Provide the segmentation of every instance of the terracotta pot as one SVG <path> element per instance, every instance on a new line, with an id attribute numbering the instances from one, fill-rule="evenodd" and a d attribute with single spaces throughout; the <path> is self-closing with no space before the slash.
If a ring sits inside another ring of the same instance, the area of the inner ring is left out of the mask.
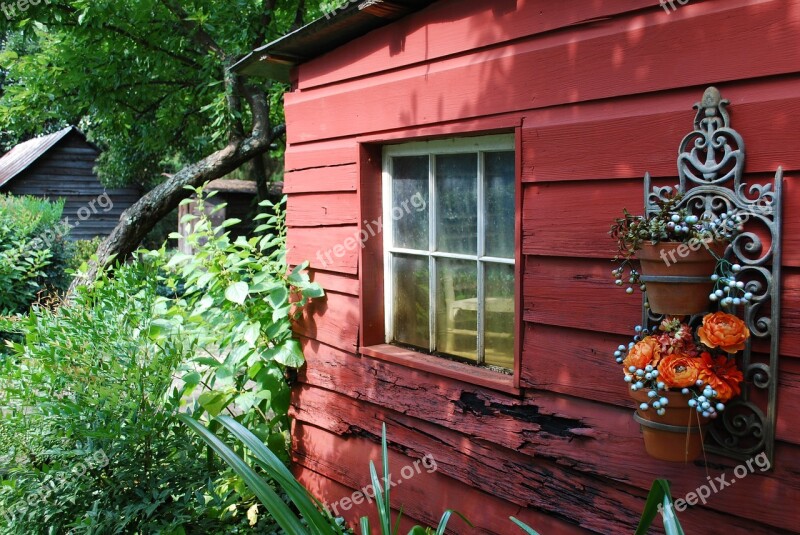
<path id="1" fill-rule="evenodd" d="M 631 396 L 637 403 L 637 409 L 633 418 L 640 424 L 647 453 L 652 457 L 666 461 L 689 462 L 699 457 L 702 452 L 706 426 L 709 420 L 698 414 L 696 410 L 686 405 L 691 396 L 684 396 L 679 392 L 662 392 L 660 397 L 665 397 L 669 400 L 664 416 L 658 416 L 655 409 L 651 407 L 645 411 L 639 410 L 638 405 L 649 400 L 646 389 L 634 392 L 629 390 Z"/>
<path id="2" fill-rule="evenodd" d="M 681 316 L 701 313 L 707 311 L 709 302 L 708 297 L 714 285 L 710 278 L 715 271 L 717 259 L 703 244 L 696 250 L 692 250 L 687 244 L 676 242 L 665 242 L 656 244 L 645 243 L 636 253 L 641 265 L 641 281 L 645 283 L 648 302 L 652 311 L 659 314 Z M 723 255 L 727 244 L 719 242 L 710 242 L 709 247 L 719 258 Z M 652 280 L 653 276 L 663 280 Z"/>

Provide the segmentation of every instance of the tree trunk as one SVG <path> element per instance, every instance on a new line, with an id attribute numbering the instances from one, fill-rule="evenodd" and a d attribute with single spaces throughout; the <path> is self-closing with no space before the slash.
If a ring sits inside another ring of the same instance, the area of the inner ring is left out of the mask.
<path id="1" fill-rule="evenodd" d="M 274 133 L 269 130 L 269 110 L 265 95 L 255 88 L 246 88 L 247 96 L 253 115 L 253 127 L 249 137 L 237 140 L 233 138 L 226 147 L 193 164 L 188 165 L 162 183 L 155 187 L 122 214 L 120 221 L 109 236 L 102 242 L 96 254 L 99 261 L 90 263 L 88 272 L 83 276 L 74 278 L 69 289 L 68 296 L 72 295 L 76 288 L 94 281 L 99 268 L 106 265 L 115 258 L 124 258 L 134 251 L 154 225 L 178 206 L 180 201 L 192 194 L 185 186 L 197 187 L 208 181 L 219 178 L 238 168 L 255 157 L 264 154 L 269 148 L 275 134 L 283 131 L 281 126 Z"/>

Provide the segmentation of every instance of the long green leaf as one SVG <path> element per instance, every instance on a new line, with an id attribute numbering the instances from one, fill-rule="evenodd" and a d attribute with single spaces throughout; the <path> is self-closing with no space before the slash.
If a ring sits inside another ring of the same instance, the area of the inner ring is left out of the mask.
<path id="1" fill-rule="evenodd" d="M 248 487 L 253 491 L 275 520 L 285 531 L 294 535 L 301 535 L 309 533 L 288 506 L 266 482 L 235 453 L 228 446 L 201 424 L 187 415 L 182 414 L 177 417 L 203 439 L 243 480 Z"/>
<path id="2" fill-rule="evenodd" d="M 634 535 L 646 535 L 648 530 L 659 511 L 659 505 L 663 512 L 664 527 L 667 535 L 684 535 L 682 528 L 674 513 L 671 492 L 668 481 L 664 479 L 656 479 L 653 484 L 647 498 L 646 503 L 641 518 Z"/>
<path id="3" fill-rule="evenodd" d="M 512 516 L 510 520 L 520 527 L 523 531 L 529 535 L 540 535 L 529 526 L 523 522 Z"/>
<path id="4" fill-rule="evenodd" d="M 342 533 L 341 529 L 333 521 L 325 518 L 318 508 L 316 502 L 277 456 L 263 444 L 260 439 L 231 417 L 222 415 L 216 418 L 228 431 L 246 446 L 254 455 L 259 463 L 287 494 L 306 520 L 313 532 L 321 535 L 333 532 Z"/>
<path id="5" fill-rule="evenodd" d="M 391 532 L 391 512 L 390 489 L 390 484 L 389 461 L 388 455 L 386 425 L 384 421 L 382 424 L 382 450 L 383 478 L 385 498 L 385 507 L 387 512 L 386 519 L 387 523 L 386 527 L 392 535 L 395 535 L 399 529 L 399 517 L 398 520 L 398 528 Z"/>
<path id="6" fill-rule="evenodd" d="M 362 535 L 371 535 L 371 531 L 369 519 L 369 518 L 365 516 L 360 518 L 360 523 L 361 531 Z"/>
<path id="7" fill-rule="evenodd" d="M 453 513 L 457 515 L 466 523 L 471 527 L 474 527 L 468 519 L 462 514 L 457 511 L 452 510 L 448 509 L 444 513 L 440 521 L 436 531 L 434 535 L 444 535 L 449 520 Z"/>
<path id="8" fill-rule="evenodd" d="M 370 473 L 376 504 L 378 511 L 379 522 L 382 535 L 391 535 L 391 526 L 390 509 L 386 503 L 381 484 L 373 461 L 370 461 Z"/>

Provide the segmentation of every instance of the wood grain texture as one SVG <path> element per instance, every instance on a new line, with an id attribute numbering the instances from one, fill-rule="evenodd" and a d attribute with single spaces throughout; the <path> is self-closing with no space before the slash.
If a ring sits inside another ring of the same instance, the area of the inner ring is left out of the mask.
<path id="1" fill-rule="evenodd" d="M 352 46 L 338 48 L 320 58 L 301 65 L 298 69 L 299 89 L 303 91 L 313 87 L 342 81 L 423 62 L 429 62 L 443 57 L 542 33 L 562 27 L 597 24 L 598 19 L 644 8 L 655 8 L 651 0 L 638 0 L 631 2 L 603 3 L 592 7 L 591 17 L 587 18 L 587 6 L 583 0 L 567 0 L 554 4 L 545 0 L 502 0 L 491 2 L 479 0 L 450 0 L 435 3 L 423 11 L 409 15 L 390 25 L 369 33 L 356 41 Z"/>
<path id="2" fill-rule="evenodd" d="M 361 244 L 357 240 L 359 233 L 356 226 L 335 226 L 318 228 L 297 227 L 288 229 L 287 236 L 288 262 L 293 265 L 298 265 L 307 260 L 313 269 L 353 275 L 357 273 L 358 261 L 358 250 Z"/>
<path id="3" fill-rule="evenodd" d="M 320 167 L 338 166 L 356 163 L 356 145 L 350 139 L 343 139 L 317 143 L 310 145 L 288 143 L 285 153 L 285 171 L 290 172 Z M 287 127 L 292 128 L 293 124 Z"/>
<path id="4" fill-rule="evenodd" d="M 324 298 L 312 300 L 303 310 L 299 319 L 294 322 L 294 329 L 297 334 L 323 343 L 350 351 L 356 351 L 358 336 L 358 299 L 354 297 L 329 291 Z"/>
<path id="5" fill-rule="evenodd" d="M 521 378 L 523 387 L 540 389 L 627 407 L 631 405 L 626 386 L 622 379 L 622 367 L 614 362 L 613 351 L 621 344 L 627 345 L 631 337 L 596 332 L 541 325 L 526 324 L 523 368 Z M 800 446 L 800 430 L 792 424 L 796 412 L 800 407 L 800 358 L 782 358 L 780 364 L 777 433 L 777 439 Z M 753 355 L 757 360 L 764 361 L 765 355 Z"/>
<path id="6" fill-rule="evenodd" d="M 560 520 L 531 509 L 522 509 L 489 493 L 482 492 L 444 474 L 437 464 L 421 465 L 419 455 L 415 459 L 390 448 L 389 455 L 392 481 L 400 483 L 392 488 L 391 499 L 395 507 L 403 506 L 403 515 L 412 518 L 417 523 L 436 526 L 443 512 L 449 508 L 465 512 L 476 529 L 471 529 L 455 515 L 448 525 L 454 533 L 480 533 L 504 535 L 515 530 L 508 517 L 512 515 L 548 534 L 581 535 L 591 532 L 576 526 L 573 519 Z M 337 485 L 324 495 L 329 505 L 337 502 L 369 484 L 368 462 L 372 459 L 379 468 L 381 455 L 379 445 L 362 435 L 356 429 L 345 438 L 323 428 L 296 421 L 293 431 L 294 459 L 306 470 L 312 470 L 327 480 L 346 481 L 349 486 Z M 364 503 L 345 517 L 354 521 L 358 517 L 365 514 L 371 517 L 371 524 L 375 527 L 377 518 L 374 503 Z M 354 459 L 362 461 L 361 466 L 349 466 Z M 413 476 L 405 480 L 401 474 L 409 474 L 413 468 Z M 403 533 L 410 528 L 410 524 L 401 524 Z M 415 468 L 414 461 L 420 467 L 419 471 Z M 313 481 L 317 477 L 308 477 Z"/>
<path id="7" fill-rule="evenodd" d="M 675 483 L 675 494 L 679 496 L 705 482 L 707 475 L 716 476 L 731 472 L 737 462 L 713 457 L 713 468 L 662 462 L 649 458 L 644 452 L 639 429 L 630 417 L 631 410 L 604 405 L 589 401 L 532 390 L 524 399 L 483 390 L 462 383 L 373 360 L 340 353 L 329 348 L 319 355 L 309 357 L 307 369 L 300 379 L 307 385 L 295 390 L 295 410 L 309 412 L 295 417 L 322 425 L 318 418 L 339 421 L 339 434 L 353 422 L 365 420 L 372 422 L 386 409 L 415 420 L 404 425 L 419 432 L 414 439 L 419 442 L 429 437 L 441 438 L 446 435 L 444 428 L 463 434 L 472 442 L 493 444 L 496 457 L 503 448 L 531 457 L 552 461 L 580 472 L 607 479 L 608 486 L 623 481 L 644 491 L 649 488 L 654 473 L 668 478 Z M 756 471 L 725 490 L 725 500 L 709 501 L 709 507 L 728 514 L 748 518 L 787 530 L 794 529 L 793 514 L 783 508 L 760 509 L 748 497 L 754 495 L 769 495 L 781 501 L 800 499 L 800 488 L 793 474 L 800 468 L 800 447 L 778 442 L 774 473 L 764 474 Z M 334 407 L 335 390 L 352 399 L 352 409 Z M 449 443 L 435 451 L 449 452 L 453 445 Z"/>
<path id="8" fill-rule="evenodd" d="M 695 86 L 797 72 L 800 53 L 795 45 L 800 22 L 795 0 L 751 2 L 736 0 L 725 2 L 704 2 L 668 16 L 659 10 L 630 19 L 612 19 L 598 25 L 580 27 L 568 32 L 552 32 L 527 40 L 372 76 L 366 81 L 361 79 L 285 95 L 287 123 L 305 126 L 288 129 L 289 143 L 312 141 L 466 118 Z M 678 42 L 682 50 L 692 50 L 693 61 L 689 62 L 676 49 Z M 713 48 L 707 44 L 709 27 L 715 28 Z M 343 110 L 353 110 L 346 121 L 341 119 Z M 753 61 L 741 62 L 740 57 L 749 57 Z M 781 49 L 784 53 L 774 54 L 768 51 Z M 770 28 L 767 38 L 762 28 Z M 717 24 L 722 17 L 727 24 Z"/>
<path id="9" fill-rule="evenodd" d="M 327 193 L 293 194 L 289 196 L 287 205 L 286 222 L 291 227 L 313 227 L 343 225 L 356 225 L 359 221 L 357 198 L 356 192 L 348 193 Z"/>
<path id="10" fill-rule="evenodd" d="M 640 295 L 628 296 L 611 282 L 613 243 L 606 233 L 624 206 L 638 212 L 642 205 L 642 177 L 647 171 L 666 184 L 675 182 L 677 144 L 692 127 L 693 105 L 706 85 L 716 84 L 730 103 L 732 125 L 746 140 L 748 178 L 771 176 L 780 164 L 785 169 L 783 311 L 776 458 L 773 472 L 755 472 L 680 517 L 690 532 L 730 535 L 800 533 L 794 506 L 800 499 L 800 436 L 793 418 L 800 408 L 800 229 L 800 145 L 792 127 L 800 113 L 800 0 L 697 0 L 668 15 L 654 1 L 579 2 L 443 0 L 300 67 L 297 89 L 286 97 L 288 122 L 287 191 L 297 203 L 291 210 L 289 236 L 291 261 L 312 260 L 316 278 L 330 289 L 326 300 L 315 302 L 296 326 L 309 362 L 294 393 L 294 453 L 301 475 L 326 497 L 362 486 L 368 457 L 376 459 L 381 421 L 388 422 L 393 463 L 399 467 L 431 450 L 442 458 L 434 478 L 395 493 L 412 517 L 432 524 L 445 507 L 463 508 L 479 520 L 479 533 L 510 533 L 502 522 L 508 514 L 533 514 L 531 525 L 545 533 L 630 533 L 654 476 L 672 480 L 676 498 L 725 473 L 730 478 L 737 461 L 712 456 L 710 468 L 661 462 L 647 457 L 611 351 L 629 339 L 631 328 L 640 321 Z M 378 238 L 323 265 L 314 257 L 357 233 L 359 220 L 380 213 L 380 147 L 409 140 L 512 130 L 520 126 L 521 276 L 521 394 L 505 393 L 399 362 L 388 362 L 358 354 L 359 345 L 383 342 L 382 244 Z"/>
<path id="11" fill-rule="evenodd" d="M 283 190 L 285 194 L 300 193 L 328 192 L 343 191 L 356 191 L 357 187 L 356 168 L 352 163 L 343 165 L 332 165 L 289 172 L 285 173 Z"/>

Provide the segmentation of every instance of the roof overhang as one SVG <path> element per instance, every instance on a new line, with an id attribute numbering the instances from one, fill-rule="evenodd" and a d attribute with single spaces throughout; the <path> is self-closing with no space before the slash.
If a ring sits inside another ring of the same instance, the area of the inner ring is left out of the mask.
<path id="1" fill-rule="evenodd" d="M 435 0 L 350 0 L 347 4 L 332 14 L 330 13 L 283 37 L 254 50 L 230 68 L 237 73 L 280 81 L 289 82 L 293 67 L 322 55 L 377 28 L 381 27 L 432 4 Z"/>

